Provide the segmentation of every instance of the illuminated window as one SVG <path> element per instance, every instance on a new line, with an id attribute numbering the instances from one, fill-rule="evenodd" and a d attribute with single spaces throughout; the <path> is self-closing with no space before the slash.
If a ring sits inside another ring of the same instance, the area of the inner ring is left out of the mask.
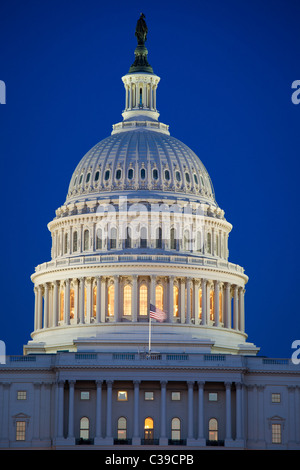
<path id="1" fill-rule="evenodd" d="M 60 294 L 60 321 L 62 321 L 64 317 L 64 291 L 65 290 L 61 289 Z"/>
<path id="2" fill-rule="evenodd" d="M 84 291 L 84 315 L 86 318 L 87 312 L 87 290 L 85 286 Z"/>
<path id="3" fill-rule="evenodd" d="M 80 420 L 80 438 L 85 440 L 88 439 L 89 439 L 89 419 L 86 417 L 82 417 Z"/>
<path id="4" fill-rule="evenodd" d="M 139 291 L 139 312 L 140 316 L 147 316 L 148 314 L 148 289 L 146 285 L 144 284 L 142 284 Z"/>
<path id="5" fill-rule="evenodd" d="M 25 441 L 26 422 L 24 421 L 17 421 L 16 424 L 16 441 Z"/>
<path id="6" fill-rule="evenodd" d="M 223 312 L 223 294 L 221 290 L 219 293 L 219 321 L 222 322 Z"/>
<path id="7" fill-rule="evenodd" d="M 118 401 L 127 401 L 128 399 L 127 391 L 118 391 Z"/>
<path id="8" fill-rule="evenodd" d="M 84 233 L 84 251 L 87 251 L 89 248 L 89 230 L 85 230 Z"/>
<path id="9" fill-rule="evenodd" d="M 126 285 L 124 288 L 124 292 L 123 305 L 124 309 L 123 310 L 123 314 L 124 316 L 131 315 L 132 303 L 132 289 L 130 285 Z"/>
<path id="10" fill-rule="evenodd" d="M 178 418 L 173 418 L 171 424 L 171 439 L 174 440 L 180 440 L 181 436 L 180 429 L 180 419 Z"/>
<path id="11" fill-rule="evenodd" d="M 96 318 L 96 314 L 97 298 L 97 288 L 96 285 L 93 289 L 93 317 Z"/>
<path id="12" fill-rule="evenodd" d="M 126 439 L 127 437 L 127 421 L 125 417 L 120 417 L 118 420 L 118 429 L 117 431 L 118 439 Z"/>
<path id="13" fill-rule="evenodd" d="M 108 289 L 108 316 L 113 316 L 114 314 L 114 285 L 110 285 Z"/>
<path id="14" fill-rule="evenodd" d="M 199 289 L 199 317 L 201 320 L 202 316 L 202 289 Z"/>
<path id="15" fill-rule="evenodd" d="M 155 292 L 156 294 L 156 307 L 161 310 L 163 310 L 163 286 L 161 285 L 157 285 L 156 288 Z"/>
<path id="16" fill-rule="evenodd" d="M 173 392 L 172 391 L 171 396 L 172 401 L 180 401 L 181 397 L 181 393 L 179 392 Z"/>
<path id="17" fill-rule="evenodd" d="M 218 400 L 218 396 L 217 392 L 210 392 L 209 395 L 209 401 L 216 401 Z"/>
<path id="18" fill-rule="evenodd" d="M 73 319 L 74 317 L 74 309 L 75 303 L 74 298 L 75 296 L 74 289 L 70 289 L 70 318 Z"/>
<path id="19" fill-rule="evenodd" d="M 272 443 L 274 443 L 278 444 L 282 442 L 281 435 L 281 424 L 276 424 L 272 423 Z"/>
<path id="20" fill-rule="evenodd" d="M 178 317 L 179 315 L 179 290 L 177 286 L 173 286 L 173 309 L 174 307 L 173 313 L 174 317 Z"/>
<path id="21" fill-rule="evenodd" d="M 144 422 L 144 436 L 145 440 L 152 440 L 154 436 L 154 423 L 152 418 L 151 417 L 147 417 Z"/>
<path id="22" fill-rule="evenodd" d="M 215 418 L 211 418 L 209 421 L 209 440 L 212 441 L 217 441 L 218 439 L 218 423 L 216 419 Z"/>
<path id="23" fill-rule="evenodd" d="M 151 392 L 145 392 L 144 399 L 148 401 L 150 401 L 154 400 L 154 392 L 150 391 Z"/>
<path id="24" fill-rule="evenodd" d="M 17 391 L 17 400 L 26 400 L 27 398 L 27 392 L 22 390 L 20 391 L 21 390 Z"/>
<path id="25" fill-rule="evenodd" d="M 272 393 L 271 398 L 272 403 L 280 403 L 281 401 L 281 394 L 279 393 Z"/>
<path id="26" fill-rule="evenodd" d="M 88 391 L 81 391 L 80 394 L 80 399 L 83 400 L 89 400 L 90 398 L 90 392 Z"/>

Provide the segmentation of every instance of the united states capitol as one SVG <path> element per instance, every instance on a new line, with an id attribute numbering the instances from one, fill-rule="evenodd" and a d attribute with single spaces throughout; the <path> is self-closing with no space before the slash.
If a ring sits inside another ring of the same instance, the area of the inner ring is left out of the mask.
<path id="1" fill-rule="evenodd" d="M 5 364 L 0 365 L 0 448 L 61 449 L 219 449 L 300 449 L 300 367 L 289 359 L 264 358 L 258 355 L 260 347 L 249 341 L 245 329 L 245 287 L 249 278 L 242 267 L 229 261 L 229 236 L 232 226 L 217 202 L 212 182 L 206 168 L 194 151 L 170 134 L 169 125 L 160 122 L 157 106 L 157 92 L 160 79 L 149 63 L 146 44 L 148 30 L 143 14 L 136 25 L 137 44 L 133 63 L 122 79 L 125 92 L 125 106 L 122 114 L 123 120 L 113 125 L 111 135 L 102 140 L 86 153 L 73 172 L 65 201 L 48 225 L 52 240 L 51 259 L 37 266 L 31 277 L 34 287 L 35 303 L 33 332 L 21 356 L 7 356 Z"/>

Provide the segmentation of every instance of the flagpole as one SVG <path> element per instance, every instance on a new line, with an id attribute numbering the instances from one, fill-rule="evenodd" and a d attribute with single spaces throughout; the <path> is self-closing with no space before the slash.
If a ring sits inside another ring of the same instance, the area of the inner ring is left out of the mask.
<path id="1" fill-rule="evenodd" d="M 151 352 L 151 317 L 149 314 L 149 355 Z"/>

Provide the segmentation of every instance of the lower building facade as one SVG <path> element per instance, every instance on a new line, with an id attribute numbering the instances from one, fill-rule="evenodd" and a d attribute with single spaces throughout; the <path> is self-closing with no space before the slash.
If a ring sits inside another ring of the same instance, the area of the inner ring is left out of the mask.
<path id="1" fill-rule="evenodd" d="M 41 354 L 22 356 L 8 356 L 5 364 L 0 364 L 0 448 L 5 449 L 168 449 L 300 449 L 300 367 L 288 359 L 275 359 L 225 354 L 175 353 L 149 353 L 143 352 L 62 352 L 55 354 Z"/>

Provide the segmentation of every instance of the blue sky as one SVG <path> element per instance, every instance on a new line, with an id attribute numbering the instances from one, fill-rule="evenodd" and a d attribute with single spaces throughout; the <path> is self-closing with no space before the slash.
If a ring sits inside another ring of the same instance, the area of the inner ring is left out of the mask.
<path id="1" fill-rule="evenodd" d="M 8 354 L 21 354 L 33 328 L 34 294 L 30 277 L 36 265 L 50 259 L 51 242 L 47 224 L 55 215 L 55 210 L 64 203 L 71 175 L 82 156 L 95 144 L 110 134 L 112 124 L 120 121 L 124 103 L 124 89 L 120 77 L 127 73 L 134 59 L 136 21 L 141 11 L 145 13 L 149 31 L 147 43 L 149 62 L 161 80 L 158 90 L 157 104 L 162 122 L 169 124 L 171 134 L 193 149 L 205 165 L 212 179 L 218 203 L 234 228 L 229 239 L 230 261 L 243 266 L 249 279 L 246 289 L 246 330 L 249 340 L 261 348 L 260 354 L 272 357 L 291 357 L 291 342 L 300 338 L 299 303 L 299 147 L 300 106 L 291 102 L 292 82 L 300 78 L 299 62 L 300 48 L 299 22 L 300 3 L 292 0 L 194 1 L 122 1 L 106 2 L 87 0 L 34 1 L 2 0 L 0 8 L 0 79 L 6 83 L 7 103 L 0 106 L 1 212 L 1 290 L 0 339 L 5 341 Z"/>

